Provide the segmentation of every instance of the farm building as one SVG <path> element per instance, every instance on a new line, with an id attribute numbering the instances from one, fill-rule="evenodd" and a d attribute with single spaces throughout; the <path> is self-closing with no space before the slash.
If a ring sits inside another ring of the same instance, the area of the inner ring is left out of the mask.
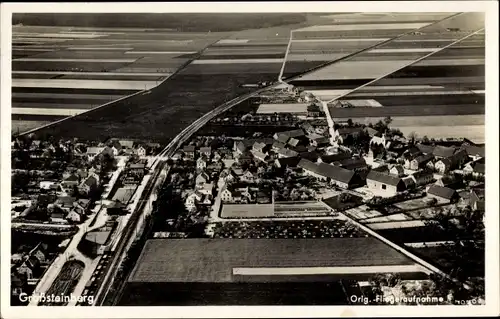
<path id="1" fill-rule="evenodd" d="M 395 176 L 398 177 L 403 177 L 405 175 L 404 168 L 400 165 L 394 165 L 390 170 L 390 174 Z"/>
<path id="2" fill-rule="evenodd" d="M 453 189 L 447 187 L 443 187 L 436 185 L 432 185 L 427 189 L 427 194 L 429 197 L 437 199 L 439 203 L 450 203 L 457 199 L 458 199 L 458 193 Z"/>
<path id="3" fill-rule="evenodd" d="M 421 268 L 408 258 L 375 238 L 361 238 L 303 239 L 152 239 L 147 241 L 126 285 L 120 305 L 239 305 L 319 304 L 346 303 L 346 294 L 336 288 L 336 280 L 346 278 L 345 271 L 349 271 L 349 278 L 366 279 L 374 273 L 379 272 L 379 266 L 385 266 L 388 272 L 397 268 L 411 276 L 419 274 Z M 366 251 L 370 252 L 371 258 L 366 258 Z"/>
<path id="4" fill-rule="evenodd" d="M 421 169 L 427 167 L 430 162 L 435 158 L 432 154 L 427 154 L 425 155 L 421 155 L 411 160 L 406 160 L 405 163 L 405 168 L 413 170 L 416 170 Z"/>
<path id="5" fill-rule="evenodd" d="M 318 164 L 319 163 L 323 162 L 328 164 L 352 158 L 350 157 L 352 156 L 348 153 L 336 153 L 338 154 L 324 155 L 317 159 Z"/>
<path id="6" fill-rule="evenodd" d="M 378 192 L 382 192 L 389 196 L 397 195 L 397 193 L 405 190 L 405 184 L 400 177 L 396 177 L 372 170 L 368 174 L 366 179 L 367 185 L 370 189 L 375 190 Z"/>
<path id="7" fill-rule="evenodd" d="M 256 114 L 264 114 L 285 113 L 289 113 L 300 116 L 307 116 L 308 112 L 308 107 L 309 103 L 279 103 L 275 104 L 260 104 L 257 110 Z"/>
<path id="8" fill-rule="evenodd" d="M 415 185 L 418 186 L 424 185 L 430 183 L 434 180 L 434 176 L 432 172 L 428 170 L 420 170 L 422 171 L 418 171 L 412 174 L 411 177 L 414 181 Z"/>
<path id="9" fill-rule="evenodd" d="M 284 168 L 291 167 L 289 168 L 297 167 L 297 166 L 301 159 L 297 156 L 293 157 L 291 157 L 279 158 L 275 160 L 275 166 L 278 168 Z"/>
<path id="10" fill-rule="evenodd" d="M 463 170 L 465 174 L 472 175 L 476 177 L 483 176 L 485 175 L 485 164 L 479 161 L 475 161 L 475 162 L 468 163 L 464 168 Z"/>
<path id="11" fill-rule="evenodd" d="M 329 179 L 331 183 L 339 187 L 347 189 L 351 188 L 357 184 L 354 172 L 340 167 L 324 163 L 315 163 L 307 159 L 303 159 L 299 162 L 298 167 L 302 168 L 306 174 L 316 177 L 323 180 L 327 180 Z"/>
<path id="12" fill-rule="evenodd" d="M 432 154 L 437 158 L 446 158 L 450 157 L 454 154 L 456 150 L 454 147 L 436 146 L 433 151 Z"/>

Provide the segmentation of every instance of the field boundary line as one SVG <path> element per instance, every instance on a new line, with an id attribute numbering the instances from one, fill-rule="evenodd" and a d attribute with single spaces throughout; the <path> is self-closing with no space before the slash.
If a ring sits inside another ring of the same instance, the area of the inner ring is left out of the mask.
<path id="1" fill-rule="evenodd" d="M 340 212 L 338 213 L 344 216 L 350 221 L 357 226 L 372 236 L 380 240 L 391 247 L 419 264 L 422 268 L 432 272 L 440 275 L 455 282 L 459 282 L 450 276 L 442 270 L 426 261 L 410 252 L 404 248 L 383 236 L 378 233 L 370 228 L 358 222 L 346 214 Z M 461 283 L 464 288 L 468 289 L 471 287 L 465 283 Z"/>
<path id="2" fill-rule="evenodd" d="M 425 28 L 429 27 L 447 20 L 464 14 L 464 12 L 460 12 L 451 15 L 444 18 L 428 24 L 424 26 L 417 29 L 412 29 L 398 35 L 370 46 L 357 51 L 351 53 L 347 55 L 330 61 L 325 62 L 302 72 L 297 74 L 305 75 L 328 66 L 351 58 L 357 55 L 386 44 L 393 41 L 405 36 L 413 32 L 417 32 Z M 283 70 L 286 63 L 286 58 L 285 58 L 283 66 Z M 285 57 L 287 56 L 288 48 L 286 54 L 285 52 Z M 293 79 L 296 76 L 292 76 Z M 293 32 L 294 30 L 290 31 Z"/>
<path id="3" fill-rule="evenodd" d="M 353 89 L 346 93 L 340 95 L 330 100 L 326 101 L 326 103 L 330 103 L 338 99 L 346 96 L 359 90 L 360 89 L 379 81 L 380 80 L 407 67 L 411 66 L 421 61 L 454 45 L 484 30 L 484 28 L 481 28 L 461 38 L 456 40 L 437 50 L 429 53 L 415 60 L 411 61 L 403 66 L 394 69 L 389 72 L 362 85 Z"/>

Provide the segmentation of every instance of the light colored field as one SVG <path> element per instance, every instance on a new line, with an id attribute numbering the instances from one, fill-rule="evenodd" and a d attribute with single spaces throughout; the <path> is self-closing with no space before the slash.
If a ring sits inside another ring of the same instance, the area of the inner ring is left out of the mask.
<path id="1" fill-rule="evenodd" d="M 469 90 L 464 90 L 462 91 L 422 91 L 400 92 L 369 92 L 370 96 L 399 96 L 420 95 L 418 96 L 427 95 L 464 95 L 473 94 L 473 92 Z M 369 93 L 354 93 L 349 95 L 349 97 L 361 96 L 365 96 Z"/>
<path id="2" fill-rule="evenodd" d="M 22 133 L 50 123 L 52 121 L 34 121 L 16 120 L 12 120 L 11 123 L 11 132 L 14 133 Z"/>
<path id="3" fill-rule="evenodd" d="M 26 33 L 22 32 L 22 33 L 13 32 L 13 37 L 24 36 L 28 36 L 40 38 L 73 38 L 78 39 L 76 38 L 90 39 L 97 38 L 107 35 L 105 34 L 81 33 Z"/>
<path id="4" fill-rule="evenodd" d="M 94 62 L 99 63 L 106 62 L 127 63 L 132 63 L 136 61 L 138 59 L 78 59 L 62 58 L 64 59 L 58 58 L 18 58 L 20 59 L 15 59 L 15 61 L 24 62 Z"/>
<path id="5" fill-rule="evenodd" d="M 485 125 L 444 125 L 442 126 L 408 126 L 398 127 L 403 133 L 403 134 L 407 135 L 415 131 L 419 137 L 426 136 L 429 138 L 458 138 L 456 137 L 466 138 L 476 143 L 485 143 Z"/>
<path id="6" fill-rule="evenodd" d="M 485 115 L 457 115 L 435 116 L 416 116 L 392 117 L 391 126 L 402 127 L 407 127 L 414 126 L 412 127 L 424 126 L 431 127 L 433 126 L 438 127 L 442 127 L 444 123 L 451 126 L 484 126 L 485 122 Z M 364 117 L 362 118 L 352 118 L 352 121 L 365 124 L 373 123 L 383 119 L 383 117 Z M 338 118 L 334 118 L 334 120 L 339 120 Z"/>
<path id="7" fill-rule="evenodd" d="M 424 227 L 425 225 L 424 221 L 418 220 L 414 220 L 410 221 L 403 221 L 391 222 L 375 223 L 367 225 L 372 229 L 377 230 L 401 228 Z"/>
<path id="8" fill-rule="evenodd" d="M 289 276 L 298 275 L 313 275 L 336 274 L 365 274 L 388 273 L 410 273 L 421 272 L 422 270 L 421 266 L 415 264 L 413 265 L 395 265 L 373 266 L 360 266 L 338 267 L 279 267 L 265 268 L 261 267 L 243 268 L 244 267 L 233 268 L 233 275 L 243 276 L 268 275 L 285 275 Z"/>
<path id="9" fill-rule="evenodd" d="M 249 42 L 249 39 L 222 39 L 217 42 L 217 44 L 244 44 Z"/>
<path id="10" fill-rule="evenodd" d="M 404 214 L 392 214 L 394 215 L 382 216 L 376 217 L 363 220 L 363 223 L 379 223 L 397 221 L 405 221 L 410 220 L 412 219 Z"/>
<path id="11" fill-rule="evenodd" d="M 346 79 L 375 79 L 393 70 L 401 68 L 407 65 L 408 61 L 401 60 L 399 61 L 345 61 L 330 65 L 314 72 L 306 75 L 299 79 L 297 82 L 311 80 L 323 80 Z"/>
<path id="12" fill-rule="evenodd" d="M 131 47 L 98 47 L 96 46 L 92 47 L 72 46 L 73 47 L 69 47 L 65 50 L 78 51 L 82 50 L 97 51 L 102 51 L 106 50 L 115 51 L 127 51 L 135 49 Z"/>
<path id="13" fill-rule="evenodd" d="M 133 65 L 135 66 L 129 66 L 113 70 L 118 74 L 133 74 L 135 73 L 145 75 L 147 76 L 152 75 L 161 75 L 159 76 L 169 75 L 175 72 L 176 72 L 177 68 L 169 67 L 160 67 L 162 68 L 154 67 L 140 67 Z"/>
<path id="14" fill-rule="evenodd" d="M 194 54 L 198 52 L 196 51 L 128 51 L 124 53 L 127 54 L 131 54 L 150 55 L 160 54 L 173 55 Z"/>
<path id="15" fill-rule="evenodd" d="M 14 40 L 21 42 L 36 42 L 36 43 L 40 42 L 49 43 L 54 42 L 54 43 L 58 42 L 62 42 L 66 41 L 71 40 L 70 38 L 66 39 L 54 39 L 48 38 L 44 39 L 36 38 L 19 38 L 21 37 L 17 38 Z"/>
<path id="16" fill-rule="evenodd" d="M 385 48 L 382 48 L 378 49 L 373 49 L 366 52 L 366 53 L 370 54 L 391 53 L 402 53 L 429 52 L 433 52 L 439 50 L 439 48 L 389 48 L 383 49 Z"/>
<path id="17" fill-rule="evenodd" d="M 307 113 L 307 109 L 308 103 L 286 103 L 284 104 L 263 104 L 259 105 L 257 112 L 257 114 L 272 114 L 276 112 L 277 113 Z"/>
<path id="18" fill-rule="evenodd" d="M 485 63 L 485 59 L 483 58 L 479 58 L 477 59 L 451 59 L 435 60 L 431 60 L 425 59 L 413 65 L 415 66 L 454 66 L 475 65 L 484 65 Z"/>
<path id="19" fill-rule="evenodd" d="M 356 24 L 348 25 L 350 24 L 340 25 L 320 25 L 303 28 L 295 30 L 294 32 L 307 31 L 339 31 L 362 30 L 393 30 L 418 29 L 423 27 L 429 24 L 428 22 L 424 23 L 405 23 L 383 24 Z"/>
<path id="20" fill-rule="evenodd" d="M 347 93 L 351 90 L 344 90 L 341 89 L 337 90 L 306 90 L 306 92 L 312 93 L 312 94 L 321 98 L 321 97 L 326 96 L 339 96 Z"/>
<path id="21" fill-rule="evenodd" d="M 29 115 L 43 115 L 66 116 L 71 116 L 75 115 L 80 114 L 86 111 L 85 109 L 68 109 L 36 108 L 12 108 L 12 114 Z"/>
<path id="22" fill-rule="evenodd" d="M 73 94 L 51 93 L 44 93 L 22 92 L 12 92 L 12 98 L 43 98 L 66 99 L 71 99 L 94 100 L 104 100 L 102 99 L 113 100 L 122 97 L 122 95 L 88 94 Z"/>
<path id="23" fill-rule="evenodd" d="M 389 38 L 341 38 L 337 39 L 293 39 L 291 43 L 295 42 L 302 43 L 302 42 L 307 43 L 312 42 L 310 43 L 321 42 L 380 42 L 385 41 L 391 39 Z"/>
<path id="24" fill-rule="evenodd" d="M 269 58 L 271 59 L 226 59 L 200 60 L 196 60 L 191 63 L 192 64 L 236 64 L 241 63 L 246 64 L 251 63 L 255 64 L 262 63 L 282 63 L 284 59 L 273 59 Z"/>
<path id="25" fill-rule="evenodd" d="M 118 75 L 123 76 L 121 75 L 140 76 L 169 76 L 173 73 L 169 72 L 115 72 L 84 72 L 62 71 L 12 71 L 12 74 L 39 74 L 70 75 L 90 75 L 109 76 Z"/>
<path id="26" fill-rule="evenodd" d="M 86 104 L 60 104 L 54 103 L 32 102 L 21 103 L 17 102 L 13 102 L 11 107 L 18 109 L 22 108 L 35 109 L 39 108 L 46 109 L 44 108 L 50 109 L 54 108 L 55 109 L 65 109 L 69 107 L 70 105 L 72 109 L 89 109 L 93 107 L 94 106 L 90 103 Z M 20 114 L 24 114 L 22 113 L 17 113 Z M 98 105 L 93 105 L 96 106 Z"/>
<path id="27" fill-rule="evenodd" d="M 348 53 L 339 53 L 317 54 L 304 54 L 290 53 L 287 57 L 287 62 L 298 61 L 330 61 L 339 59 L 345 56 Z"/>
<path id="28" fill-rule="evenodd" d="M 49 52 L 53 51 L 53 49 L 45 48 L 32 48 L 24 46 L 12 46 L 13 51 L 34 51 L 45 52 Z"/>
<path id="29" fill-rule="evenodd" d="M 128 81 L 104 80 L 62 79 L 54 79 L 50 80 L 42 79 L 12 79 L 12 87 L 51 88 L 65 88 L 72 89 L 70 88 L 92 89 L 112 89 L 135 90 L 143 90 L 152 88 L 158 85 L 159 81 Z"/>
<path id="30" fill-rule="evenodd" d="M 388 90 L 407 90 L 412 91 L 410 90 L 433 89 L 440 89 L 444 88 L 443 86 L 425 85 L 409 85 L 405 86 L 367 86 L 363 88 L 359 91 L 367 91 Z"/>
<path id="31" fill-rule="evenodd" d="M 371 99 L 367 100 L 342 100 L 349 103 L 353 106 L 356 107 L 382 107 L 382 106 L 378 101 Z"/>

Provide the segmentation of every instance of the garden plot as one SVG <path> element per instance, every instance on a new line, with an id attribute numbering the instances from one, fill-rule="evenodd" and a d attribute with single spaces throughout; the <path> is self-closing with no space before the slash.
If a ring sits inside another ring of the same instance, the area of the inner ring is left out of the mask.
<path id="1" fill-rule="evenodd" d="M 393 204 L 395 206 L 399 208 L 404 211 L 409 210 L 415 210 L 415 209 L 427 207 L 428 205 L 425 198 L 416 198 L 418 199 L 414 199 L 406 201 Z"/>
<path id="2" fill-rule="evenodd" d="M 371 218 L 364 219 L 363 222 L 364 224 L 381 223 L 386 222 L 401 221 L 405 221 L 412 220 L 412 218 L 402 213 L 401 213 L 389 215 L 384 216 L 380 216 Z"/>
<path id="3" fill-rule="evenodd" d="M 378 211 L 371 209 L 368 206 L 364 205 L 358 207 L 347 210 L 344 213 L 350 216 L 356 220 L 358 221 L 370 218 L 378 217 L 383 215 Z"/>
<path id="4" fill-rule="evenodd" d="M 425 225 L 424 221 L 418 220 L 412 220 L 410 221 L 403 221 L 387 222 L 375 223 L 369 224 L 369 227 L 374 230 L 399 229 L 400 228 L 410 228 L 421 227 L 425 226 Z"/>

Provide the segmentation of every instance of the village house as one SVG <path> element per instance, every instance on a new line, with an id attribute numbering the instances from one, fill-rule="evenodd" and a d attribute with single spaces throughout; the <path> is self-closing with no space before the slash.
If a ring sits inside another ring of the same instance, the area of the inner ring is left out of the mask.
<path id="1" fill-rule="evenodd" d="M 143 157 L 147 155 L 147 149 L 143 146 L 142 145 L 135 149 L 135 151 L 136 155 L 140 157 Z"/>
<path id="2" fill-rule="evenodd" d="M 458 178 L 453 175 L 445 175 L 437 180 L 434 184 L 442 187 L 446 187 L 455 189 L 459 187 L 462 184 L 460 179 Z"/>
<path id="3" fill-rule="evenodd" d="M 194 159 L 195 155 L 195 146 L 193 145 L 187 145 L 183 147 L 183 152 L 186 159 L 190 160 Z"/>
<path id="4" fill-rule="evenodd" d="M 368 166 L 364 158 L 349 158 L 341 161 L 335 162 L 334 161 L 334 165 L 336 165 L 348 170 L 351 170 L 356 172 L 360 172 L 368 170 Z"/>
<path id="5" fill-rule="evenodd" d="M 279 158 L 294 157 L 298 156 L 298 153 L 295 151 L 286 148 L 282 148 L 277 151 L 278 157 Z"/>
<path id="6" fill-rule="evenodd" d="M 185 202 L 185 206 L 188 211 L 192 211 L 196 209 L 196 204 L 203 200 L 203 195 L 198 192 L 194 191 L 196 192 L 193 192 L 187 196 Z"/>
<path id="7" fill-rule="evenodd" d="M 210 178 L 208 174 L 202 171 L 197 176 L 195 182 L 196 185 L 204 184 L 210 181 Z"/>
<path id="8" fill-rule="evenodd" d="M 26 277 L 27 280 L 37 279 L 40 274 L 41 276 L 41 265 L 40 261 L 37 257 L 32 255 L 28 255 L 25 260 L 17 269 L 17 273 Z"/>
<path id="9" fill-rule="evenodd" d="M 244 165 L 251 164 L 253 161 L 253 156 L 250 152 L 246 152 L 238 156 L 237 161 L 239 165 Z"/>
<path id="10" fill-rule="evenodd" d="M 252 151 L 264 153 L 266 150 L 267 145 L 265 143 L 259 142 L 255 142 L 252 146 Z"/>
<path id="11" fill-rule="evenodd" d="M 389 173 L 394 176 L 399 177 L 403 177 L 405 174 L 404 168 L 400 165 L 395 165 L 390 169 Z"/>
<path id="12" fill-rule="evenodd" d="M 413 180 L 416 187 L 417 187 L 428 184 L 434 181 L 434 176 L 432 172 L 433 171 L 426 170 L 422 170 L 414 173 L 410 176 Z"/>
<path id="13" fill-rule="evenodd" d="M 475 177 L 485 176 L 485 165 L 483 162 L 479 161 L 474 161 L 474 162 L 467 163 L 463 169 L 463 172 L 467 175 L 471 175 Z"/>
<path id="14" fill-rule="evenodd" d="M 122 147 L 122 149 L 133 149 L 134 145 L 134 141 L 130 140 L 118 140 L 119 143 Z"/>
<path id="15" fill-rule="evenodd" d="M 314 103 L 312 103 L 307 106 L 307 116 L 310 117 L 318 117 L 320 116 L 322 111 L 321 110 L 320 106 Z"/>
<path id="16" fill-rule="evenodd" d="M 284 169 L 288 167 L 292 168 L 297 167 L 298 163 L 299 163 L 301 158 L 297 156 L 293 157 L 291 157 L 279 158 L 275 160 L 274 164 L 277 168 Z"/>
<path id="17" fill-rule="evenodd" d="M 199 157 L 196 162 L 196 166 L 197 170 L 203 170 L 207 167 L 207 163 L 205 159 L 203 157 Z"/>
<path id="18" fill-rule="evenodd" d="M 451 168 L 451 161 L 447 158 L 443 158 L 439 160 L 434 164 L 434 166 L 436 171 L 442 174 L 449 172 Z"/>
<path id="19" fill-rule="evenodd" d="M 473 145 L 464 145 L 466 146 L 462 146 L 461 149 L 465 150 L 468 156 L 474 161 L 476 161 L 480 159 L 485 157 L 485 147 L 481 147 Z"/>
<path id="20" fill-rule="evenodd" d="M 412 189 L 416 187 L 415 180 L 411 177 L 413 176 L 409 176 L 402 178 L 402 179 L 405 185 L 405 189 L 410 190 L 408 189 Z"/>
<path id="21" fill-rule="evenodd" d="M 335 130 L 333 135 L 332 136 L 333 140 L 339 144 L 344 144 L 344 141 L 349 137 L 353 138 L 357 138 L 363 132 L 363 128 L 359 127 L 343 127 Z"/>
<path id="22" fill-rule="evenodd" d="M 86 152 L 86 156 L 87 156 L 89 162 L 93 161 L 95 158 L 103 152 L 105 148 L 103 147 L 89 147 Z"/>
<path id="23" fill-rule="evenodd" d="M 427 167 L 428 162 L 431 162 L 434 157 L 431 153 L 426 155 L 421 155 L 417 157 L 410 161 L 409 160 L 405 161 L 405 168 L 413 170 L 416 170 L 421 169 Z"/>
<path id="24" fill-rule="evenodd" d="M 468 206 L 470 206 L 473 210 L 478 211 L 484 211 L 485 200 L 484 191 L 472 190 L 470 190 L 470 191 L 467 202 Z"/>
<path id="25" fill-rule="evenodd" d="M 67 213 L 68 212 L 74 207 L 74 202 L 76 201 L 76 197 L 66 196 L 61 196 L 56 199 L 56 200 L 52 205 L 54 206 L 52 207 L 57 207 Z M 49 210 L 53 209 L 52 208 L 49 204 Z"/>
<path id="26" fill-rule="evenodd" d="M 213 183 L 209 182 L 211 183 L 198 184 L 196 188 L 196 190 L 200 193 L 204 195 L 212 195 L 214 187 Z"/>
<path id="27" fill-rule="evenodd" d="M 240 180 L 243 182 L 249 183 L 253 183 L 255 181 L 255 177 L 253 173 L 248 170 L 244 172 L 242 176 L 241 174 Z"/>
<path id="28" fill-rule="evenodd" d="M 213 151 L 213 155 L 211 161 L 215 163 L 215 162 L 219 162 L 222 158 L 222 156 L 219 152 L 215 151 Z"/>
<path id="29" fill-rule="evenodd" d="M 380 133 L 376 130 L 370 127 L 365 127 L 364 130 L 367 135 L 371 138 L 372 138 Z"/>
<path id="30" fill-rule="evenodd" d="M 85 212 L 79 207 L 75 207 L 66 215 L 66 219 L 74 223 L 80 223 L 82 222 L 85 215 Z"/>
<path id="31" fill-rule="evenodd" d="M 234 145 L 236 153 L 236 154 L 240 155 L 246 152 L 248 148 L 243 141 L 236 141 Z"/>
<path id="32" fill-rule="evenodd" d="M 287 145 L 283 143 L 278 141 L 274 141 L 271 147 L 271 150 L 274 152 L 278 152 L 280 149 L 284 149 L 286 146 Z"/>
<path id="33" fill-rule="evenodd" d="M 314 125 L 313 127 L 309 122 L 306 121 L 301 124 L 301 128 L 308 134 L 310 134 L 315 133 L 316 129 L 315 131 Z"/>
<path id="34" fill-rule="evenodd" d="M 251 153 L 253 154 L 254 158 L 260 161 L 265 163 L 269 161 L 270 158 L 268 154 L 267 153 L 263 153 L 258 151 L 252 150 Z"/>
<path id="35" fill-rule="evenodd" d="M 372 168 L 371 171 L 374 171 L 386 174 L 390 174 L 390 172 L 389 167 L 385 164 L 383 165 L 382 165 Z"/>
<path id="36" fill-rule="evenodd" d="M 49 213 L 49 217 L 50 223 L 61 224 L 66 224 L 67 222 L 67 220 L 65 218 L 67 214 L 68 213 L 56 206 L 52 209 L 51 209 Z"/>
<path id="37" fill-rule="evenodd" d="M 99 186 L 98 181 L 95 176 L 91 175 L 90 174 L 78 187 L 78 192 L 83 195 L 87 196 Z"/>
<path id="38" fill-rule="evenodd" d="M 207 158 L 211 158 L 210 157 L 212 153 L 212 148 L 209 146 L 205 147 L 201 147 L 199 150 L 200 155 L 203 155 L 207 157 Z"/>
<path id="39" fill-rule="evenodd" d="M 438 145 L 438 146 L 435 147 L 432 153 L 433 154 L 435 158 L 439 159 L 444 158 L 448 158 L 452 156 L 455 152 L 457 150 L 453 147 L 447 147 Z"/>
<path id="40" fill-rule="evenodd" d="M 369 145 L 379 145 L 387 149 L 390 147 L 391 143 L 391 139 L 388 139 L 385 134 L 382 134 L 380 137 L 376 135 L 371 138 Z"/>
<path id="41" fill-rule="evenodd" d="M 78 186 L 80 179 L 76 174 L 71 174 L 60 183 L 61 188 L 63 192 L 70 194 L 72 193 L 74 189 Z"/>
<path id="42" fill-rule="evenodd" d="M 374 191 L 377 191 L 377 195 L 380 192 L 384 193 L 387 196 L 393 196 L 400 192 L 405 191 L 405 184 L 400 177 L 396 177 L 372 170 L 367 175 L 366 181 L 368 188 Z"/>
<path id="43" fill-rule="evenodd" d="M 340 152 L 342 153 L 338 153 L 329 155 L 324 155 L 318 158 L 317 161 L 319 163 L 326 163 L 328 164 L 345 160 L 351 158 L 351 156 L 350 154 L 345 152 Z"/>
<path id="44" fill-rule="evenodd" d="M 206 166 L 206 170 L 212 172 L 216 172 L 222 170 L 223 166 L 223 163 L 219 162 L 213 162 L 215 163 L 211 163 Z"/>
<path id="45" fill-rule="evenodd" d="M 432 185 L 428 188 L 427 192 L 427 196 L 431 198 L 435 198 L 438 202 L 439 203 L 450 203 L 458 199 L 458 195 L 456 191 L 453 189 L 436 185 Z"/>

